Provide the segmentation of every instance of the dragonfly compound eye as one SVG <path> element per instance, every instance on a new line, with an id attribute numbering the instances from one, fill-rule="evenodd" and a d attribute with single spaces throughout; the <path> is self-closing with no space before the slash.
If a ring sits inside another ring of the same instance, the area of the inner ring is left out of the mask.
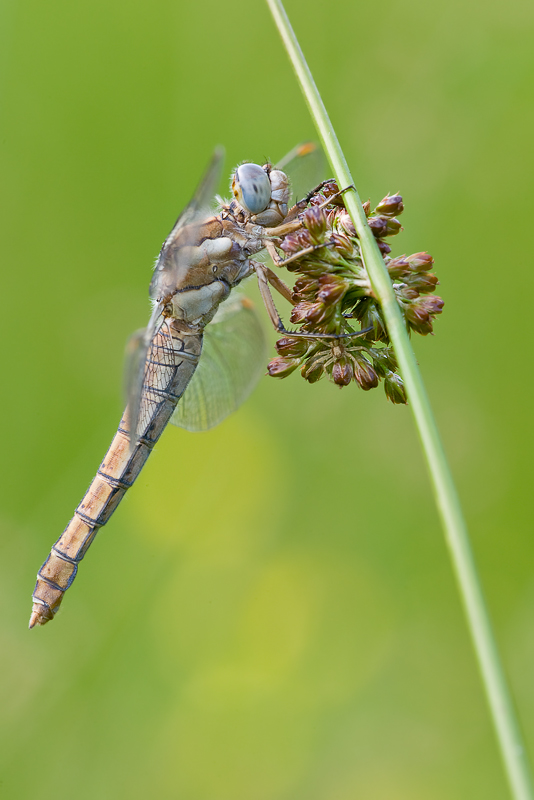
<path id="1" fill-rule="evenodd" d="M 258 165 L 250 163 L 246 163 L 237 168 L 233 178 L 232 187 L 234 196 L 240 205 L 247 211 L 252 214 L 258 214 L 266 209 L 271 200 L 271 183 L 269 177 L 262 167 Z"/>

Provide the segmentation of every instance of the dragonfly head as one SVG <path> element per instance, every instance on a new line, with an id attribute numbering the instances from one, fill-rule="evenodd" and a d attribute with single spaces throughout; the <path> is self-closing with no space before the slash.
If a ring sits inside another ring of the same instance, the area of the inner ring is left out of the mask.
<path id="1" fill-rule="evenodd" d="M 273 226 L 281 223 L 287 214 L 287 205 L 289 197 L 289 183 L 285 174 L 279 170 L 274 170 L 270 164 L 262 166 L 250 163 L 244 163 L 237 168 L 232 179 L 232 192 L 237 202 L 254 223 L 266 226 Z"/>

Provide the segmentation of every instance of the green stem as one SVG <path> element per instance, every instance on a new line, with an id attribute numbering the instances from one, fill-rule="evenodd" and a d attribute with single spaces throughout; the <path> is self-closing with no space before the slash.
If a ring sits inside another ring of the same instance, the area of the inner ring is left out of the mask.
<path id="1" fill-rule="evenodd" d="M 363 258 L 375 295 L 380 301 L 390 338 L 393 344 L 426 458 L 436 500 L 482 678 L 513 798 L 517 800 L 534 800 L 534 794 L 526 755 L 477 573 L 462 510 L 427 396 L 384 262 L 366 218 L 356 189 L 345 193 L 345 202 L 360 239 Z M 267 1 L 297 76 L 339 187 L 353 186 L 353 180 L 330 120 L 285 11 L 280 0 Z"/>

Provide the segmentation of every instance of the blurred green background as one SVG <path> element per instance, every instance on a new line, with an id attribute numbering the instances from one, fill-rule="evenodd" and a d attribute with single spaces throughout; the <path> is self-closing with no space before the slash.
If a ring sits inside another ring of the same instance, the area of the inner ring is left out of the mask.
<path id="1" fill-rule="evenodd" d="M 66 791 L 78 800 L 158 797 L 164 800 L 433 800 L 507 797 L 507 789 L 410 411 L 387 403 L 382 389 L 372 392 L 264 378 L 245 407 L 207 435 L 168 429 L 133 490 L 91 550 L 56 622 L 29 634 L 26 628 L 36 571 L 67 522 L 98 466 L 121 416 L 122 349 L 130 332 L 146 323 L 151 265 L 178 212 L 189 199 L 215 144 L 225 144 L 228 170 L 241 159 L 276 158 L 315 132 L 264 3 L 233 4 L 122 0 L 3 2 L 0 15 L 3 102 L 2 151 L 3 351 L 1 516 L 1 697 L 0 791 L 6 799 L 54 798 Z M 417 0 L 371 4 L 288 0 L 287 7 L 322 92 L 363 199 L 400 191 L 405 198 L 404 231 L 393 243 L 395 255 L 428 249 L 434 256 L 446 308 L 433 337 L 413 341 L 466 510 L 479 567 L 531 755 L 534 741 L 534 600 L 531 472 L 533 375 L 524 351 L 532 337 L 532 274 L 528 224 L 533 168 L 534 6 L 525 0 L 430 4 Z"/>

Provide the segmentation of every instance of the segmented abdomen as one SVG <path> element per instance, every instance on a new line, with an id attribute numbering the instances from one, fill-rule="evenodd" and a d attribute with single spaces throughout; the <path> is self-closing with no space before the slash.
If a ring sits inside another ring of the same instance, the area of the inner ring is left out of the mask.
<path id="1" fill-rule="evenodd" d="M 151 343 L 145 365 L 144 382 L 139 410 L 137 430 L 137 443 L 130 452 L 128 407 L 108 451 L 95 477 L 67 527 L 54 546 L 38 574 L 33 596 L 33 607 L 29 627 L 44 624 L 53 618 L 67 590 L 75 578 L 78 566 L 94 539 L 98 530 L 109 520 L 125 493 L 134 483 L 155 444 L 169 421 L 198 364 L 202 345 L 202 334 L 189 335 L 177 330 L 173 321 L 166 321 Z"/>

